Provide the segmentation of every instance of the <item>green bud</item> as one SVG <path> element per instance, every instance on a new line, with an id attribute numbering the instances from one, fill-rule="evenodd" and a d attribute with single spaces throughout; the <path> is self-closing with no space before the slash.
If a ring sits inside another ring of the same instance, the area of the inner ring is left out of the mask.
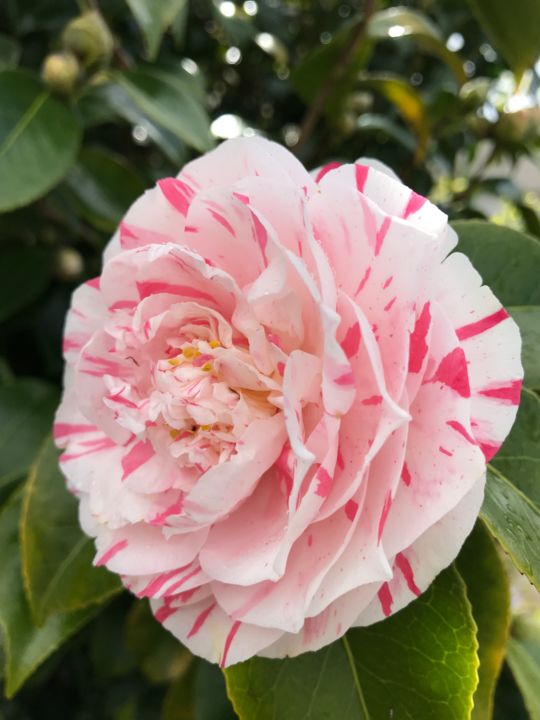
<path id="1" fill-rule="evenodd" d="M 110 61 L 114 47 L 114 39 L 107 25 L 100 14 L 96 11 L 88 11 L 81 16 L 71 21 L 66 27 L 62 36 L 62 40 L 64 47 L 74 53 L 85 67 L 93 67 L 105 65 Z"/>
<path id="2" fill-rule="evenodd" d="M 68 95 L 72 93 L 76 85 L 79 74 L 79 64 L 76 57 L 70 52 L 65 51 L 48 55 L 43 62 L 41 71 L 43 82 L 50 90 L 61 94 Z"/>

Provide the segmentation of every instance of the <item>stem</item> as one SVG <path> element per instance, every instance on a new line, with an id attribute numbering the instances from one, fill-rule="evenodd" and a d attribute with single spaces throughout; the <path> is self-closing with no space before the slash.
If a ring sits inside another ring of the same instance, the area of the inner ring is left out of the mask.
<path id="1" fill-rule="evenodd" d="M 365 37 L 368 23 L 374 9 L 376 0 L 365 0 L 364 12 L 362 18 L 354 29 L 336 62 L 322 85 L 305 115 L 301 125 L 299 139 L 295 148 L 296 153 L 304 145 L 311 135 L 337 82 L 343 77 L 354 58 Z"/>

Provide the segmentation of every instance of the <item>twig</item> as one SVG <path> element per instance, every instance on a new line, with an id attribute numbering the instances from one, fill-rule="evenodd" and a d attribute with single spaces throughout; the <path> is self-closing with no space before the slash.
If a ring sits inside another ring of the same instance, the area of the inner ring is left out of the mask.
<path id="1" fill-rule="evenodd" d="M 366 0 L 362 18 L 354 30 L 333 67 L 322 85 L 305 115 L 300 128 L 299 139 L 294 149 L 296 153 L 310 137 L 336 85 L 348 68 L 365 37 L 368 23 L 374 9 L 376 0 Z"/>

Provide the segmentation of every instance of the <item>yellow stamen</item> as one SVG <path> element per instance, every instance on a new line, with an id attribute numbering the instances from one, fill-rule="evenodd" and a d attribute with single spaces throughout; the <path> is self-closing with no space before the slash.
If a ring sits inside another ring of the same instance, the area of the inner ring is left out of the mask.
<path id="1" fill-rule="evenodd" d="M 176 429 L 171 429 L 169 432 L 169 434 L 172 439 L 176 439 L 180 433 L 180 430 Z"/>
<path id="2" fill-rule="evenodd" d="M 172 366 L 176 366 L 180 364 L 180 360 L 177 358 L 172 358 L 168 360 L 168 363 Z"/>
<path id="3" fill-rule="evenodd" d="M 211 371 L 212 369 L 212 363 L 210 362 L 206 362 L 201 368 L 202 371 L 207 372 Z"/>
<path id="4" fill-rule="evenodd" d="M 200 425 L 200 429 L 204 431 L 207 431 L 211 429 L 211 425 L 207 424 L 209 425 Z"/>
<path id="5" fill-rule="evenodd" d="M 213 349 L 214 349 L 221 346 L 220 345 L 219 341 L 215 340 L 211 340 L 209 343 L 209 346 Z"/>

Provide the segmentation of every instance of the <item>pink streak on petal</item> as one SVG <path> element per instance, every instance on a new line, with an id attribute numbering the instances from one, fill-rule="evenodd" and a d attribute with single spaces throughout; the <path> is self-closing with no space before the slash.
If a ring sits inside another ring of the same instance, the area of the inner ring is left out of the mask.
<path id="1" fill-rule="evenodd" d="M 215 220 L 223 226 L 232 237 L 236 237 L 236 233 L 234 229 L 231 225 L 226 218 L 216 211 L 212 209 L 208 209 L 210 213 Z"/>
<path id="2" fill-rule="evenodd" d="M 344 510 L 347 518 L 352 522 L 357 514 L 358 508 L 358 503 L 351 498 L 345 505 Z"/>
<path id="3" fill-rule="evenodd" d="M 167 518 L 173 515 L 177 515 L 181 513 L 183 505 L 183 495 L 177 502 L 173 504 L 157 515 L 149 521 L 151 525 L 162 525 L 166 523 Z"/>
<path id="4" fill-rule="evenodd" d="M 446 423 L 449 427 L 455 430 L 465 438 L 470 444 L 476 445 L 477 443 L 475 439 L 470 435 L 462 424 L 455 420 L 451 420 Z"/>
<path id="5" fill-rule="evenodd" d="M 382 396 L 378 395 L 374 395 L 361 401 L 363 406 L 364 405 L 377 405 L 381 404 L 383 399 Z"/>
<path id="6" fill-rule="evenodd" d="M 401 478 L 404 483 L 406 486 L 410 486 L 411 482 L 411 476 L 410 472 L 406 463 L 404 463 L 401 474 Z"/>
<path id="7" fill-rule="evenodd" d="M 137 593 L 137 597 L 141 598 L 146 597 L 151 597 L 155 595 L 168 581 L 178 573 L 178 569 L 176 568 L 168 572 L 159 575 L 150 582 L 144 589 Z"/>
<path id="8" fill-rule="evenodd" d="M 132 309 L 137 306 L 137 301 L 123 300 L 119 300 L 109 306 L 108 310 L 111 311 L 121 310 L 128 309 Z"/>
<path id="9" fill-rule="evenodd" d="M 387 278 L 382 287 L 385 289 L 389 286 L 393 279 L 393 276 L 391 276 Z"/>
<path id="10" fill-rule="evenodd" d="M 391 224 L 391 218 L 387 216 L 384 219 L 380 227 L 377 231 L 376 236 L 375 249 L 374 251 L 376 256 L 378 255 L 382 247 L 385 238 L 389 228 Z"/>
<path id="11" fill-rule="evenodd" d="M 259 246 L 262 254 L 265 266 L 269 265 L 268 264 L 268 260 L 266 254 L 266 247 L 268 240 L 266 231 L 264 227 L 256 215 L 252 213 L 252 219 L 255 239 Z"/>
<path id="12" fill-rule="evenodd" d="M 75 453 L 63 453 L 60 457 L 60 462 L 65 462 L 76 459 L 91 454 L 116 447 L 116 443 L 115 442 L 107 438 L 97 442 L 94 447 L 84 451 Z"/>
<path id="13" fill-rule="evenodd" d="M 485 457 L 486 461 L 489 462 L 494 456 L 498 451 L 500 447 L 500 444 L 494 445 L 487 443 L 479 443 L 480 448 Z"/>
<path id="14" fill-rule="evenodd" d="M 198 567 L 192 571 L 175 583 L 169 587 L 166 591 L 164 595 L 167 596 L 173 595 L 177 589 L 190 579 L 200 572 L 202 568 Z"/>
<path id="15" fill-rule="evenodd" d="M 192 627 L 188 633 L 187 638 L 190 638 L 197 634 L 217 604 L 218 603 L 214 602 L 199 614 L 195 620 Z"/>
<path id="16" fill-rule="evenodd" d="M 233 192 L 233 196 L 240 202 L 247 205 L 250 201 L 248 196 L 244 194 L 237 192 Z"/>
<path id="17" fill-rule="evenodd" d="M 349 371 L 334 379 L 334 383 L 339 386 L 343 386 L 354 385 L 355 381 L 354 375 L 352 371 Z"/>
<path id="18" fill-rule="evenodd" d="M 428 350 L 426 339 L 431 322 L 430 304 L 428 301 L 424 306 L 420 314 L 416 320 L 414 329 L 410 336 L 409 359 L 409 365 L 408 370 L 411 374 L 420 372 L 423 362 Z"/>
<path id="19" fill-rule="evenodd" d="M 412 191 L 410 196 L 406 207 L 403 214 L 403 218 L 406 219 L 411 215 L 419 211 L 423 206 L 427 200 L 426 198 Z"/>
<path id="20" fill-rule="evenodd" d="M 355 164 L 355 176 L 356 184 L 358 191 L 363 193 L 369 172 L 369 166 Z"/>
<path id="21" fill-rule="evenodd" d="M 316 474 L 316 479 L 318 480 L 318 484 L 316 490 L 316 494 L 322 497 L 327 497 L 329 493 L 332 486 L 333 480 L 332 476 L 328 472 L 325 468 L 321 466 Z"/>
<path id="22" fill-rule="evenodd" d="M 378 536 L 377 541 L 379 545 L 385 525 L 388 515 L 392 502 L 391 492 L 388 492 L 386 496 L 381 514 L 379 521 L 378 530 Z"/>
<path id="23" fill-rule="evenodd" d="M 100 276 L 87 280 L 85 284 L 95 289 L 99 290 L 100 286 Z"/>
<path id="24" fill-rule="evenodd" d="M 439 452 L 448 456 L 451 457 L 453 456 L 453 453 L 450 451 L 441 446 L 439 446 Z"/>
<path id="25" fill-rule="evenodd" d="M 65 436 L 81 433 L 92 432 L 97 430 L 96 426 L 87 424 L 56 423 L 53 427 L 53 436 L 55 440 Z"/>
<path id="26" fill-rule="evenodd" d="M 403 553 L 398 553 L 395 558 L 395 562 L 397 566 L 403 575 L 410 591 L 417 596 L 421 596 L 421 592 L 415 582 L 413 573 L 412 568 L 408 560 Z"/>
<path id="27" fill-rule="evenodd" d="M 220 667 L 224 668 L 226 664 L 228 655 L 232 642 L 240 627 L 241 623 L 240 621 L 235 621 L 230 630 L 225 642 L 222 659 L 221 658 Z"/>
<path id="28" fill-rule="evenodd" d="M 166 282 L 150 280 L 136 283 L 140 298 L 142 299 L 155 294 L 163 293 L 174 294 L 197 299 L 203 299 L 215 304 L 215 299 L 210 295 L 194 287 L 171 284 Z"/>
<path id="29" fill-rule="evenodd" d="M 175 178 L 166 178 L 161 180 L 157 183 L 161 191 L 169 203 L 184 216 L 186 216 L 194 194 L 193 190 L 185 183 Z"/>
<path id="30" fill-rule="evenodd" d="M 103 566 L 108 562 L 122 550 L 127 547 L 128 543 L 127 538 L 116 543 L 112 546 L 95 562 L 95 566 Z"/>
<path id="31" fill-rule="evenodd" d="M 141 466 L 154 456 L 155 452 L 153 447 L 150 441 L 138 441 L 122 459 L 121 464 L 123 472 L 122 481 L 123 481 Z"/>
<path id="32" fill-rule="evenodd" d="M 315 183 L 319 183 L 326 174 L 331 171 L 340 167 L 341 167 L 342 163 L 334 161 L 326 164 L 320 169 L 315 178 Z"/>
<path id="33" fill-rule="evenodd" d="M 383 310 L 386 312 L 388 312 L 396 301 L 396 297 L 394 297 L 384 306 Z"/>
<path id="34" fill-rule="evenodd" d="M 500 308 L 498 311 L 478 321 L 468 324 L 456 329 L 457 338 L 462 341 L 482 333 L 497 325 L 509 317 L 508 314 L 504 308 Z"/>
<path id="35" fill-rule="evenodd" d="M 166 599 L 164 603 L 155 614 L 155 617 L 158 622 L 163 623 L 165 622 L 165 620 L 176 612 L 178 608 L 174 608 L 170 606 L 170 600 Z"/>
<path id="36" fill-rule="evenodd" d="M 366 270 L 354 294 L 354 297 L 357 297 L 358 295 L 362 290 L 365 286 L 368 280 L 371 273 L 371 266 L 369 266 Z"/>
<path id="37" fill-rule="evenodd" d="M 434 382 L 439 382 L 449 387 L 465 398 L 470 397 L 470 389 L 466 358 L 462 347 L 457 347 L 444 357 L 440 363 L 432 380 Z"/>
<path id="38" fill-rule="evenodd" d="M 489 398 L 498 399 L 504 402 L 507 402 L 513 405 L 518 405 L 520 401 L 521 388 L 522 384 L 521 380 L 511 381 L 509 385 L 488 388 L 478 391 L 478 394 Z"/>
<path id="39" fill-rule="evenodd" d="M 358 351 L 361 338 L 361 334 L 358 321 L 348 328 L 344 339 L 340 345 L 348 358 L 354 357 Z"/>
<path id="40" fill-rule="evenodd" d="M 393 600 L 388 583 L 386 581 L 381 587 L 377 594 L 384 615 L 387 617 L 391 614 L 392 610 L 391 611 Z"/>

